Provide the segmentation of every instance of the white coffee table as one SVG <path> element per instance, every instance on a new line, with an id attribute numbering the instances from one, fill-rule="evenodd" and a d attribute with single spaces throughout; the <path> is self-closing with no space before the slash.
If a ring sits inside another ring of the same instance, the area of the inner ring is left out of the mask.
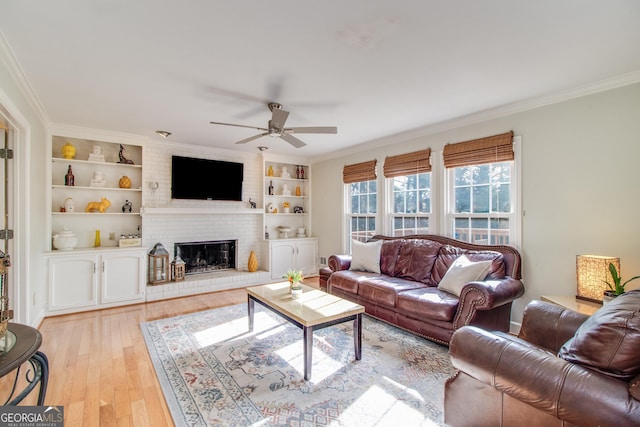
<path id="1" fill-rule="evenodd" d="M 254 321 L 255 301 L 303 330 L 304 360 L 304 380 L 309 380 L 311 376 L 313 337 L 313 331 L 348 321 L 353 321 L 355 360 L 361 360 L 362 352 L 362 314 L 365 310 L 363 306 L 357 304 L 306 285 L 302 285 L 303 293 L 298 299 L 293 299 L 290 294 L 288 281 L 247 288 L 248 304 L 249 330 L 253 331 Z"/>

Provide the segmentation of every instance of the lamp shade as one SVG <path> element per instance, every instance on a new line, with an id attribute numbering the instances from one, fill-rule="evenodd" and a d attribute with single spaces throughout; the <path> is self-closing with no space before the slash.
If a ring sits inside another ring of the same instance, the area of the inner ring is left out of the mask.
<path id="1" fill-rule="evenodd" d="M 602 302 L 604 291 L 608 289 L 606 282 L 612 280 L 609 269 L 609 264 L 612 263 L 615 267 L 617 271 L 620 271 L 620 259 L 613 257 L 593 255 L 577 255 L 576 260 L 577 292 L 576 297 L 587 301 Z"/>

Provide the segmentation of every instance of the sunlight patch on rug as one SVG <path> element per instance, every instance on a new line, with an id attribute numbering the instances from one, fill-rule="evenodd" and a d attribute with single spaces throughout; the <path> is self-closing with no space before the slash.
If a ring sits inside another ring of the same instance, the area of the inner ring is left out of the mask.
<path id="1" fill-rule="evenodd" d="M 443 407 L 444 383 L 455 371 L 450 363 L 446 348 L 366 316 L 363 320 L 362 360 L 355 361 L 352 322 L 336 325 L 314 332 L 312 375 L 308 382 L 303 379 L 304 369 L 302 331 L 271 312 L 256 306 L 254 331 L 249 333 L 246 303 L 141 324 L 144 338 L 176 426 L 377 426 L 388 425 L 443 426 Z"/>

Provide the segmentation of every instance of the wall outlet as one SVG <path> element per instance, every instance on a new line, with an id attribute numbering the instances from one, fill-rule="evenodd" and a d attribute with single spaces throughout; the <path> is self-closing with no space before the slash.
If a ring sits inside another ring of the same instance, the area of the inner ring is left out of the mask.
<path id="1" fill-rule="evenodd" d="M 115 240 L 115 232 L 109 232 L 109 240 Z"/>
<path id="2" fill-rule="evenodd" d="M 327 261 L 327 258 L 325 257 L 320 257 L 320 264 L 325 265 L 326 265 Z"/>

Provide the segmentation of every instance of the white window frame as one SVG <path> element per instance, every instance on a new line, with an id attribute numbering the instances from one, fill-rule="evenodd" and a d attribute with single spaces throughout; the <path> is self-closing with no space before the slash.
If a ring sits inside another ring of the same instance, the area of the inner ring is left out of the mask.
<path id="1" fill-rule="evenodd" d="M 521 220 L 522 216 L 521 193 L 521 136 L 514 136 L 513 141 L 514 157 L 511 175 L 511 190 L 510 199 L 513 207 L 511 213 L 465 214 L 470 217 L 488 218 L 509 217 L 509 245 L 519 249 L 522 243 Z M 441 233 L 446 236 L 454 237 L 454 218 L 461 215 L 455 213 L 453 207 L 454 194 L 455 190 L 454 186 L 455 182 L 454 168 L 445 169 L 444 176 L 444 201 L 443 205 L 444 213 L 443 229 L 441 229 Z"/>
<path id="2" fill-rule="evenodd" d="M 371 235 L 379 234 L 380 220 L 381 193 L 380 188 L 379 178 L 368 181 L 376 181 L 376 214 L 365 213 L 367 214 L 358 213 L 354 214 L 351 210 L 351 195 L 350 190 L 352 182 L 343 184 L 344 192 L 345 220 L 344 224 L 345 236 L 344 246 L 346 253 L 351 253 L 351 243 L 352 239 L 351 234 L 351 221 L 353 217 L 359 217 L 374 218 L 375 222 L 375 229 L 371 231 Z"/>
<path id="3" fill-rule="evenodd" d="M 434 217 L 436 216 L 434 200 L 434 174 L 432 170 L 430 173 L 430 200 L 431 210 L 429 214 L 415 213 L 408 213 L 406 214 L 394 212 L 394 186 L 393 184 L 394 178 L 384 178 L 385 182 L 385 193 L 384 191 L 385 208 L 384 217 L 385 215 L 384 228 L 385 235 L 394 236 L 394 219 L 399 216 L 404 217 L 428 218 L 429 224 L 429 234 L 435 234 L 434 221 Z"/>
<path id="4" fill-rule="evenodd" d="M 446 236 L 453 238 L 453 221 L 455 214 L 451 209 L 454 191 L 454 176 L 453 169 L 444 168 L 443 153 L 442 149 L 438 152 L 431 150 L 431 211 L 429 222 L 430 233 Z M 514 210 L 509 215 L 509 245 L 521 251 L 522 243 L 522 218 L 524 214 L 522 207 L 522 197 L 521 178 L 522 174 L 521 159 L 521 136 L 513 136 L 514 157 L 511 180 L 511 200 Z M 378 176 L 377 180 L 377 213 L 367 215 L 375 217 L 376 227 L 374 234 L 382 234 L 390 236 L 393 230 L 392 223 L 394 215 L 393 210 L 393 188 L 392 179 Z M 350 193 L 350 184 L 344 184 L 344 245 L 345 253 L 350 253 L 351 247 L 350 223 L 352 219 Z M 479 214 L 483 217 L 487 217 L 487 214 Z M 495 216 L 506 216 L 501 213 Z"/>

